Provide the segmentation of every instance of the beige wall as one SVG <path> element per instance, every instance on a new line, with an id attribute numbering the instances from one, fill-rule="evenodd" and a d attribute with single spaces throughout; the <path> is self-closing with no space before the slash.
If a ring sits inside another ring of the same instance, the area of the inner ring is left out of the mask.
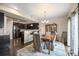
<path id="1" fill-rule="evenodd" d="M 56 23 L 57 24 L 57 28 L 58 36 L 61 37 L 62 33 L 62 32 L 66 31 L 67 33 L 67 25 L 68 23 L 66 18 L 58 18 L 50 20 L 49 24 Z M 44 33 L 45 33 L 45 25 L 40 23 L 40 27 L 39 25 L 41 32 L 40 30 L 41 34 Z M 60 37 L 59 40 L 61 41 Z"/>

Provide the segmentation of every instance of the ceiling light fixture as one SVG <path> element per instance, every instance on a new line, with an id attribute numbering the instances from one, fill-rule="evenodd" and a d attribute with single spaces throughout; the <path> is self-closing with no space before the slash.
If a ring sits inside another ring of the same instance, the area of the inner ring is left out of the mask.
<path id="1" fill-rule="evenodd" d="M 47 12 L 45 10 L 44 12 L 44 17 L 41 18 L 41 22 L 45 24 L 49 23 L 49 19 L 48 21 L 46 14 L 47 16 Z"/>

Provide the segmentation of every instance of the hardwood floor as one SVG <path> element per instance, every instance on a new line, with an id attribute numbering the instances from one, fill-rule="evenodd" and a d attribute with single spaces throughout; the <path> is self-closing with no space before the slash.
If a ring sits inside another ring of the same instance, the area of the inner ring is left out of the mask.
<path id="1" fill-rule="evenodd" d="M 13 56 L 17 56 L 17 50 L 18 50 L 22 48 L 31 44 L 32 44 L 33 41 L 23 44 L 21 42 L 20 38 L 16 39 L 11 40 L 10 44 L 11 42 L 10 51 L 10 55 Z M 65 49 L 67 53 L 67 47 L 65 45 Z"/>
<path id="2" fill-rule="evenodd" d="M 32 43 L 32 41 L 24 44 L 22 44 L 20 38 L 16 38 L 18 39 L 14 39 L 10 41 L 10 55 L 13 56 L 17 56 L 17 50 L 22 48 Z"/>

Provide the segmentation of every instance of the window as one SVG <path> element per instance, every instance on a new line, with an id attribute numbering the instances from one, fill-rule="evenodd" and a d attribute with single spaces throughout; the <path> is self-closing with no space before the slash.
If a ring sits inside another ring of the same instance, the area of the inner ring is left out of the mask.
<path id="1" fill-rule="evenodd" d="M 73 55 L 78 55 L 78 9 L 76 9 L 76 10 L 68 20 L 68 39 L 67 43 L 68 41 L 68 46 L 72 47 L 71 48 L 71 53 L 75 54 Z"/>

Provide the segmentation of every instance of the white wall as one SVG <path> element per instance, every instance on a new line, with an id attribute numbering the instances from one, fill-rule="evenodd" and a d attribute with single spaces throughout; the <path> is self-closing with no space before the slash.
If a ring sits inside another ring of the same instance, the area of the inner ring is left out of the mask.
<path id="1" fill-rule="evenodd" d="M 57 31 L 59 35 L 59 37 L 61 37 L 62 33 L 62 32 L 66 31 L 67 33 L 67 23 L 68 25 L 67 20 L 68 19 L 64 18 L 60 17 L 62 18 L 58 18 L 50 20 L 49 24 L 56 23 L 57 25 Z M 45 33 L 45 25 L 41 23 L 40 22 L 39 26 L 41 30 L 41 33 Z M 58 40 L 62 41 L 60 39 Z"/>
<path id="2" fill-rule="evenodd" d="M 13 23 L 13 19 L 10 18 L 6 16 L 4 16 L 4 27 L 2 28 L 0 28 L 0 35 L 10 35 L 10 39 L 14 38 L 12 36 L 12 31 Z"/>
<path id="3" fill-rule="evenodd" d="M 12 32 L 13 23 L 13 19 L 9 18 L 7 20 L 7 34 L 11 35 L 10 36 L 10 39 L 13 39 Z"/>
<path id="4" fill-rule="evenodd" d="M 10 18 L 6 16 L 4 18 L 4 34 L 9 35 L 10 35 L 10 39 L 14 38 L 12 36 L 12 31 L 13 23 L 13 19 Z"/>
<path id="5" fill-rule="evenodd" d="M 4 16 L 4 34 L 7 34 L 7 29 L 6 31 L 7 27 L 7 18 L 8 17 Z"/>

